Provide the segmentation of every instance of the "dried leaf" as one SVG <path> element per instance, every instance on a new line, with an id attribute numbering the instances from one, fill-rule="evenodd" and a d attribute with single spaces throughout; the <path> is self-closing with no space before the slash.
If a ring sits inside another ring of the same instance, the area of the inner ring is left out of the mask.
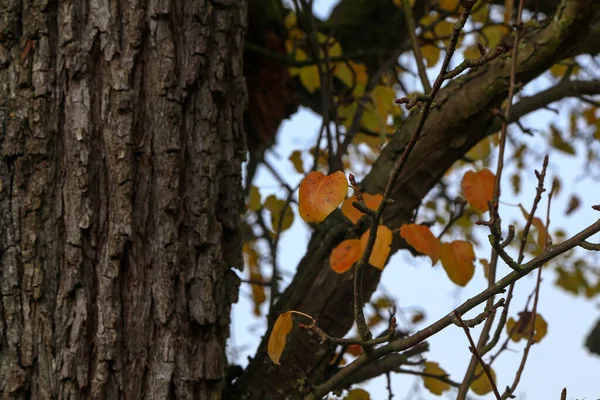
<path id="1" fill-rule="evenodd" d="M 293 325 L 292 316 L 292 312 L 289 311 L 279 315 L 273 327 L 268 344 L 268 355 L 275 364 L 280 365 L 280 359 L 285 347 L 288 333 L 291 331 Z"/>
<path id="2" fill-rule="evenodd" d="M 577 196 L 573 195 L 572 195 L 570 200 L 566 212 L 565 210 L 565 215 L 569 215 L 576 210 L 580 206 L 581 202 L 579 198 Z"/>
<path id="3" fill-rule="evenodd" d="M 440 396 L 444 392 L 450 390 L 451 387 L 450 384 L 443 381 L 439 379 L 428 376 L 423 376 L 423 382 L 425 387 L 433 394 Z M 427 374 L 432 375 L 443 377 L 448 377 L 448 374 L 444 370 L 440 368 L 438 363 L 428 361 L 424 363 L 425 367 L 423 372 Z"/>
<path id="4" fill-rule="evenodd" d="M 391 249 L 392 237 L 392 231 L 384 225 L 378 225 L 377 236 L 371 255 L 369 259 L 369 263 L 376 268 L 383 270 Z M 370 228 L 361 236 L 361 244 L 363 251 L 366 247 L 370 232 Z"/>
<path id="5" fill-rule="evenodd" d="M 551 135 L 552 133 L 551 145 L 555 148 L 567 154 L 573 155 L 575 154 L 575 150 L 572 145 L 564 140 L 559 130 L 553 125 L 551 125 Z"/>
<path id="6" fill-rule="evenodd" d="M 472 171 L 467 171 L 463 177 L 461 184 L 464 196 L 467 201 L 476 212 L 484 212 L 488 210 L 488 202 L 492 200 L 495 180 L 495 175 L 488 169 L 484 169 L 478 172 Z"/>
<path id="7" fill-rule="evenodd" d="M 451 281 L 461 286 L 465 286 L 470 281 L 474 274 L 474 264 L 475 256 L 472 243 L 467 241 L 454 241 L 451 243 L 442 243 L 440 255 L 443 267 Z"/>
<path id="8" fill-rule="evenodd" d="M 438 261 L 440 257 L 441 245 L 440 240 L 432 234 L 429 228 L 425 225 L 411 224 L 406 224 L 401 226 L 400 230 L 400 234 L 407 242 L 411 246 L 417 251 L 430 257 L 433 265 Z"/>
<path id="9" fill-rule="evenodd" d="M 306 222 L 313 223 L 322 222 L 332 212 L 336 209 L 346 196 L 348 187 L 348 183 L 343 171 L 338 171 L 328 176 L 316 171 L 312 171 L 303 180 L 300 185 L 299 192 L 299 211 L 301 216 Z"/>
<path id="10" fill-rule="evenodd" d="M 365 215 L 351 204 L 357 200 L 355 194 L 353 196 L 346 199 L 344 201 L 341 208 L 342 213 L 351 221 L 355 224 Z M 363 196 L 365 204 L 369 209 L 377 210 L 383 197 L 380 193 L 375 195 L 364 193 Z"/>
<path id="11" fill-rule="evenodd" d="M 337 273 L 341 274 L 349 270 L 353 266 L 355 262 L 359 260 L 362 253 L 361 241 L 358 239 L 348 239 L 343 241 L 333 249 L 329 260 L 331 269 Z"/>

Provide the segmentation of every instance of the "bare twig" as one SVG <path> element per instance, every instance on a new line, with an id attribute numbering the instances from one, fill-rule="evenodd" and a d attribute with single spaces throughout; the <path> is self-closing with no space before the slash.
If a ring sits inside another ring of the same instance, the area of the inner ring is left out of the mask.
<path id="1" fill-rule="evenodd" d="M 407 26 L 410 40 L 420 79 L 425 93 L 430 93 L 432 90 L 427 74 L 417 36 L 416 35 L 416 26 L 414 17 L 409 0 L 403 0 L 402 3 Z"/>
<path id="2" fill-rule="evenodd" d="M 458 312 L 454 311 L 454 315 L 459 324 L 463 329 L 467 337 L 470 344 L 469 348 L 473 355 L 478 361 L 487 376 L 490 383 L 492 387 L 494 393 L 497 399 L 500 400 L 501 398 L 499 393 L 494 379 L 491 373 L 490 367 L 486 364 L 479 353 L 470 333 L 469 329 L 462 320 Z"/>

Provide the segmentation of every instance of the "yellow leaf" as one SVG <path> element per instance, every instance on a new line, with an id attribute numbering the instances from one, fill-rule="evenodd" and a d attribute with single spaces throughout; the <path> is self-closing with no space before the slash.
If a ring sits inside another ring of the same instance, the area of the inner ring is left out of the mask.
<path id="1" fill-rule="evenodd" d="M 400 234 L 407 242 L 411 246 L 417 251 L 430 257 L 433 265 L 438 261 L 440 257 L 441 245 L 440 240 L 434 236 L 428 227 L 424 225 L 412 224 L 406 224 L 401 226 L 400 230 Z"/>
<path id="2" fill-rule="evenodd" d="M 551 143 L 553 147 L 563 152 L 571 155 L 575 155 L 575 151 L 572 145 L 564 140 L 559 130 L 555 125 L 552 124 L 550 125 L 552 137 Z"/>
<path id="3" fill-rule="evenodd" d="M 485 138 L 479 142 L 467 152 L 466 157 L 472 160 L 482 160 L 488 157 L 491 151 L 490 142 L 489 138 Z"/>
<path id="4" fill-rule="evenodd" d="M 302 157 L 302 153 L 300 151 L 296 150 L 289 156 L 289 160 L 293 163 L 295 170 L 299 173 L 304 174 L 304 169 Z"/>
<path id="5" fill-rule="evenodd" d="M 295 12 L 289 12 L 284 19 L 284 25 L 287 30 L 289 30 L 294 27 L 297 26 L 297 17 Z"/>
<path id="6" fill-rule="evenodd" d="M 313 223 L 321 222 L 332 212 L 336 209 L 346 196 L 348 187 L 346 176 L 341 170 L 327 176 L 317 171 L 312 171 L 301 182 L 299 190 L 299 211 L 301 216 L 306 222 Z"/>
<path id="7" fill-rule="evenodd" d="M 351 196 L 343 201 L 341 209 L 342 213 L 353 223 L 356 224 L 365 214 L 355 208 L 352 204 L 353 202 L 357 201 L 356 195 Z M 377 210 L 380 204 L 383 197 L 381 194 L 372 195 L 372 194 L 365 193 L 363 196 L 364 202 L 367 207 L 373 210 Z"/>
<path id="8" fill-rule="evenodd" d="M 477 45 L 469 45 L 464 51 L 464 57 L 468 59 L 473 60 L 477 59 L 481 57 L 481 54 Z"/>
<path id="9" fill-rule="evenodd" d="M 265 207 L 270 211 L 271 215 L 271 223 L 272 229 L 276 232 L 281 232 L 290 228 L 292 224 L 294 219 L 294 215 L 293 211 L 289 205 L 289 203 L 286 207 L 286 200 L 277 199 L 274 195 L 270 195 L 265 201 Z"/>
<path id="10" fill-rule="evenodd" d="M 370 396 L 369 393 L 362 389 L 352 389 L 344 398 L 344 400 L 370 400 Z"/>
<path id="11" fill-rule="evenodd" d="M 475 256 L 472 243 L 467 241 L 454 241 L 451 243 L 442 243 L 440 253 L 440 257 L 443 267 L 451 281 L 461 286 L 465 286 L 470 281 L 474 274 L 474 264 Z"/>
<path id="12" fill-rule="evenodd" d="M 482 34 L 487 40 L 487 46 L 491 49 L 493 49 L 500 44 L 502 40 L 509 32 L 508 26 L 500 25 L 492 25 L 482 28 Z"/>
<path id="13" fill-rule="evenodd" d="M 423 382 L 425 387 L 433 394 L 440 396 L 444 392 L 450 390 L 451 387 L 450 384 L 439 379 L 428 376 L 423 376 Z M 444 370 L 440 368 L 438 363 L 428 361 L 423 364 L 425 364 L 425 368 L 423 372 L 427 374 L 442 377 L 448 377 L 448 374 Z"/>
<path id="14" fill-rule="evenodd" d="M 538 313 L 536 313 L 535 323 L 533 320 L 533 313 L 529 311 L 524 311 L 519 313 L 519 318 L 516 322 L 511 316 L 506 324 L 506 328 L 507 334 L 509 334 L 512 341 L 517 342 L 523 339 L 528 341 L 533 328 L 533 337 L 532 339 L 534 343 L 539 343 L 547 333 L 547 324 L 543 317 Z"/>
<path id="15" fill-rule="evenodd" d="M 392 231 L 384 225 L 379 225 L 377 231 L 377 235 L 373 249 L 369 260 L 369 264 L 378 269 L 383 270 L 391 249 L 392 237 Z M 364 252 L 369 238 L 370 230 L 368 230 L 361 236 L 361 245 Z"/>
<path id="16" fill-rule="evenodd" d="M 556 78 L 562 78 L 566 74 L 569 69 L 569 66 L 575 62 L 571 59 L 566 59 L 553 65 L 550 69 L 551 74 Z M 579 67 L 576 63 L 572 70 L 572 74 L 575 75 L 579 72 Z"/>
<path id="17" fill-rule="evenodd" d="M 463 177 L 461 184 L 464 196 L 467 201 L 476 212 L 483 212 L 488 210 L 488 202 L 492 200 L 494 188 L 495 178 L 494 174 L 488 169 L 484 169 L 478 172 L 472 171 L 467 171 Z"/>
<path id="18" fill-rule="evenodd" d="M 478 362 L 475 372 L 475 376 L 478 376 L 478 378 L 474 380 L 470 387 L 472 391 L 479 395 L 484 395 L 492 391 L 493 387 L 489 380 L 488 376 L 484 371 L 480 364 Z M 496 375 L 493 369 L 489 367 L 492 378 L 495 383 L 496 379 Z"/>
<path id="19" fill-rule="evenodd" d="M 293 325 L 292 316 L 292 312 L 289 311 L 279 315 L 273 327 L 268 344 L 268 355 L 275 364 L 280 365 L 280 359 L 285 347 L 288 333 L 291 331 Z"/>
<path id="20" fill-rule="evenodd" d="M 487 21 L 489 16 L 489 5 L 488 5 L 486 0 L 478 0 L 474 6 L 473 8 L 472 19 L 475 22 L 483 23 Z"/>
<path id="21" fill-rule="evenodd" d="M 440 55 L 440 50 L 436 46 L 429 44 L 425 45 L 421 47 L 421 52 L 423 57 L 426 61 L 426 65 L 430 68 L 436 65 L 439 59 Z"/>
<path id="22" fill-rule="evenodd" d="M 439 8 L 442 10 L 450 12 L 454 12 L 458 10 L 459 10 L 459 8 L 460 0 L 440 0 L 439 3 Z"/>
<path id="23" fill-rule="evenodd" d="M 260 309 L 260 305 L 266 301 L 266 296 L 264 286 L 260 284 L 251 284 L 252 293 L 252 297 L 254 304 L 254 309 L 253 311 L 256 316 L 260 316 L 261 314 Z M 264 282 L 264 279 L 260 273 L 254 272 L 250 272 L 250 280 L 253 282 Z"/>
<path id="24" fill-rule="evenodd" d="M 298 75 L 301 82 L 309 92 L 313 92 L 320 87 L 320 76 L 317 65 L 307 65 L 309 66 L 297 67 L 290 67 L 289 70 L 292 76 Z M 305 52 L 299 49 L 295 50 L 295 61 L 304 61 L 309 60 Z"/>
<path id="25" fill-rule="evenodd" d="M 345 84 L 348 88 L 354 88 L 353 95 L 358 96 L 362 94 L 368 81 L 368 73 L 365 65 L 356 63 L 352 60 L 347 62 L 339 62 L 335 64 L 334 76 L 335 76 Z"/>
<path id="26" fill-rule="evenodd" d="M 259 190 L 256 186 L 251 186 L 249 196 L 247 208 L 250 210 L 254 211 L 258 211 L 260 209 L 261 205 L 261 198 Z"/>
<path id="27" fill-rule="evenodd" d="M 489 278 L 489 271 L 490 267 L 489 263 L 487 259 L 479 259 L 480 264 L 483 266 L 485 280 Z"/>
<path id="28" fill-rule="evenodd" d="M 360 257 L 362 253 L 361 241 L 358 239 L 348 239 L 343 241 L 333 249 L 329 260 L 331 269 L 337 273 L 341 274 L 349 270 Z"/>

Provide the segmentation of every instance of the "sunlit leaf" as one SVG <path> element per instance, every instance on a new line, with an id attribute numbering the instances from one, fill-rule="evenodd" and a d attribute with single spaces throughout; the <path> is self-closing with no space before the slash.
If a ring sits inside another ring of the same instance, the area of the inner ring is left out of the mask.
<path id="1" fill-rule="evenodd" d="M 332 174 L 327 176 L 317 171 L 312 171 L 301 182 L 299 190 L 299 211 L 301 216 L 306 222 L 313 223 L 321 222 L 332 212 L 336 209 L 346 196 L 348 187 L 348 183 L 346 177 L 342 171 L 338 171 Z"/>
<path id="2" fill-rule="evenodd" d="M 344 201 L 341 208 L 342 213 L 351 221 L 355 224 L 365 215 L 351 204 L 357 200 L 355 194 L 353 196 L 346 199 Z M 365 193 L 363 196 L 366 207 L 376 211 L 380 204 L 383 197 L 381 194 L 372 195 L 372 194 Z"/>
<path id="3" fill-rule="evenodd" d="M 435 378 L 431 376 L 423 376 L 423 382 L 425 387 L 433 394 L 440 396 L 444 392 L 448 391 L 451 387 L 450 384 L 439 379 Z M 423 372 L 429 375 L 439 376 L 441 378 L 448 378 L 448 374 L 441 368 L 438 363 L 427 361 L 424 363 L 425 367 Z"/>
<path id="4" fill-rule="evenodd" d="M 341 274 L 349 270 L 360 257 L 362 253 L 361 241 L 358 239 L 348 239 L 343 241 L 335 247 L 330 256 L 330 267 L 336 272 Z"/>
<path id="5" fill-rule="evenodd" d="M 474 264 L 475 256 L 472 243 L 467 241 L 454 241 L 451 243 L 443 243 L 441 246 L 440 257 L 443 267 L 451 281 L 461 286 L 465 286 L 470 281 L 474 274 Z"/>
<path id="6" fill-rule="evenodd" d="M 289 160 L 292 162 L 295 169 L 298 173 L 304 174 L 304 169 L 302 157 L 302 153 L 300 151 L 296 150 L 292 152 L 293 153 L 289 156 Z"/>
<path id="7" fill-rule="evenodd" d="M 369 263 L 376 268 L 383 270 L 391 249 L 392 237 L 392 231 L 384 225 L 379 225 L 377 231 L 377 235 L 371 255 L 369 259 Z M 361 236 L 361 245 L 364 252 L 369 238 L 370 230 L 368 230 Z"/>
<path id="8" fill-rule="evenodd" d="M 474 392 L 479 395 L 484 395 L 492 391 L 493 387 L 489 380 L 488 376 L 483 370 L 482 366 L 478 362 L 474 375 L 478 377 L 472 383 L 470 388 Z M 491 375 L 495 383 L 496 380 L 496 375 L 493 369 L 489 366 Z"/>
<path id="9" fill-rule="evenodd" d="M 440 257 L 441 245 L 440 240 L 434 236 L 428 227 L 424 225 L 412 224 L 406 224 L 401 226 L 400 230 L 400 234 L 407 242 L 411 246 L 417 251 L 430 257 L 433 265 L 438 261 Z"/>
<path id="10" fill-rule="evenodd" d="M 286 345 L 287 337 L 293 326 L 292 316 L 292 312 L 289 311 L 279 315 L 273 327 L 268 344 L 268 354 L 273 363 L 280 365 L 280 359 Z"/>
<path id="11" fill-rule="evenodd" d="M 495 178 L 494 174 L 488 169 L 484 169 L 478 172 L 472 171 L 467 171 L 463 177 L 461 185 L 463 190 L 464 197 L 474 210 L 478 212 L 483 212 L 488 210 L 488 202 L 492 200 L 494 188 Z"/>

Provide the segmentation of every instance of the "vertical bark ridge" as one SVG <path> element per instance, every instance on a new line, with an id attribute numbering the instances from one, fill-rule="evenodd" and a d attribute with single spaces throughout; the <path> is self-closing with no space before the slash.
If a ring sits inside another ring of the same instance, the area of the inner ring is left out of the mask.
<path id="1" fill-rule="evenodd" d="M 10 398 L 180 398 L 219 399 L 226 365 L 225 342 L 229 332 L 229 310 L 237 295 L 238 278 L 231 268 L 242 268 L 239 216 L 242 209 L 241 166 L 245 153 L 242 119 L 246 96 L 242 67 L 245 2 L 223 0 L 169 1 L 90 0 L 84 3 L 4 0 L 0 6 L 0 166 L 0 394 Z"/>

